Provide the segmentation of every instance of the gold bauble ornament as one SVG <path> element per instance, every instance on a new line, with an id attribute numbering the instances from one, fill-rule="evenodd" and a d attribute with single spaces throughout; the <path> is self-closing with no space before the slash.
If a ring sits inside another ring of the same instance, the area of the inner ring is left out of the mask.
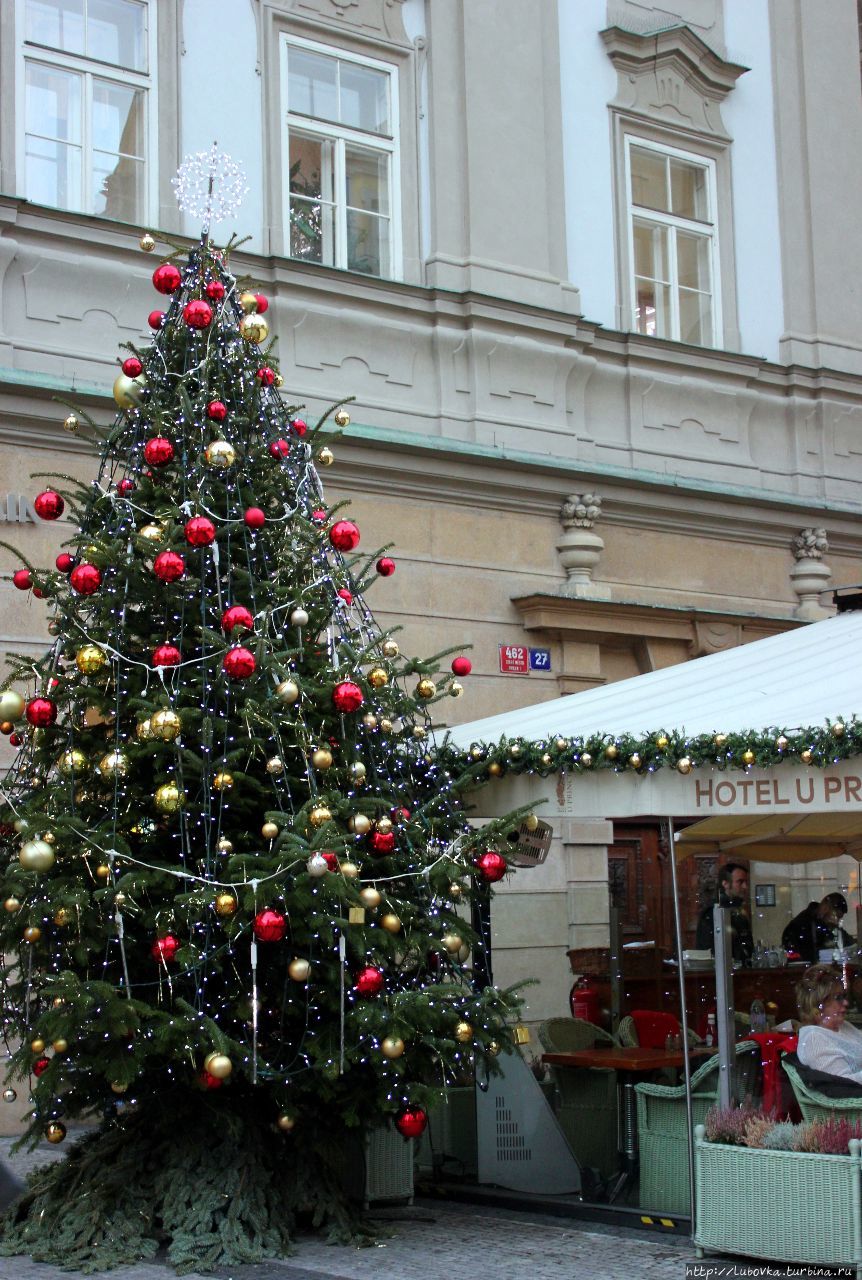
<path id="1" fill-rule="evenodd" d="M 220 439 L 210 443 L 205 450 L 205 458 L 208 465 L 212 468 L 218 470 L 224 470 L 233 465 L 236 459 L 236 452 L 234 448 L 228 441 Z"/>
<path id="2" fill-rule="evenodd" d="M 226 791 L 231 789 L 234 784 L 234 779 L 232 774 L 225 770 L 220 770 L 213 778 L 213 788 L 217 791 Z"/>
<path id="3" fill-rule="evenodd" d="M 327 467 L 331 466 L 334 462 L 335 456 L 332 450 L 328 447 L 324 446 L 317 452 L 316 459 L 320 466 Z"/>
<path id="4" fill-rule="evenodd" d="M 354 779 L 358 782 L 360 782 L 365 779 L 367 771 L 364 763 L 360 762 L 355 762 L 351 767 L 351 772 Z"/>
<path id="5" fill-rule="evenodd" d="M 448 895 L 453 901 L 461 898 L 463 891 L 463 886 L 457 882 L 453 882 L 449 884 Z"/>
<path id="6" fill-rule="evenodd" d="M 684 756 L 679 759 L 676 766 L 677 770 L 683 775 L 690 773 L 693 767 L 690 758 Z"/>
<path id="7" fill-rule="evenodd" d="M 392 732 L 393 726 L 391 719 L 385 718 L 380 718 L 378 722 L 380 731 L 384 734 Z"/>
<path id="8" fill-rule="evenodd" d="M 464 686 L 457 681 L 452 681 L 450 684 L 448 689 L 449 695 L 456 698 L 461 696 L 464 691 Z"/>
<path id="9" fill-rule="evenodd" d="M 720 748 L 726 744 L 727 740 L 727 735 L 723 733 L 719 733 L 715 735 L 713 740 L 715 745 Z"/>
<path id="10" fill-rule="evenodd" d="M 116 1081 L 110 1083 L 110 1088 L 113 1093 L 117 1095 L 121 1095 L 126 1093 L 129 1087 L 127 1083 Z"/>
<path id="11" fill-rule="evenodd" d="M 657 749 L 662 751 L 666 750 L 669 744 L 669 740 L 666 736 L 662 735 L 656 739 L 656 745 Z"/>
<path id="12" fill-rule="evenodd" d="M 37 872 L 46 871 L 55 863 L 55 854 L 50 844 L 41 839 L 34 839 L 23 843 L 18 855 L 20 864 L 27 870 Z"/>
<path id="13" fill-rule="evenodd" d="M 326 770 L 332 767 L 333 761 L 332 753 L 326 748 L 318 748 L 313 753 L 311 758 L 313 767 L 319 770 Z"/>
<path id="14" fill-rule="evenodd" d="M 745 764 L 748 765 L 752 764 L 755 760 L 755 753 L 750 749 L 746 749 L 742 755 L 742 759 Z"/>
<path id="15" fill-rule="evenodd" d="M 172 741 L 180 734 L 182 726 L 180 716 L 174 711 L 170 709 L 164 709 L 153 713 L 149 720 L 152 736 L 162 741 Z"/>
<path id="16" fill-rule="evenodd" d="M 71 911 L 64 907 L 60 907 L 54 914 L 54 923 L 59 927 L 64 927 L 72 921 L 73 915 Z"/>
<path id="17" fill-rule="evenodd" d="M 114 903 L 116 907 L 121 907 L 125 904 L 126 900 L 126 895 L 121 891 L 117 891 L 114 896 Z"/>
<path id="18" fill-rule="evenodd" d="M 111 867 L 107 864 L 101 864 L 96 867 L 95 873 L 96 877 L 103 880 L 107 880 L 110 876 L 111 872 Z"/>
<path id="19" fill-rule="evenodd" d="M 387 913 L 380 918 L 380 924 L 388 933 L 396 934 L 401 931 L 402 923 L 399 917 L 393 913 Z"/>
<path id="20" fill-rule="evenodd" d="M 101 775 L 106 778 L 122 778 L 127 775 L 129 766 L 128 758 L 123 751 L 116 749 L 105 754 L 100 760 L 97 767 Z"/>
<path id="21" fill-rule="evenodd" d="M 37 1037 L 31 1042 L 30 1047 L 32 1053 L 36 1055 L 42 1054 L 45 1048 L 46 1043 L 44 1039 L 40 1037 Z"/>
<path id="22" fill-rule="evenodd" d="M 73 434 L 78 431 L 80 424 L 79 420 L 75 414 L 71 413 L 63 420 L 63 427 L 68 433 Z"/>
<path id="23" fill-rule="evenodd" d="M 519 744 L 514 744 L 509 749 L 509 754 L 512 759 L 519 759 L 522 754 L 522 749 Z M 481 758 L 481 751 L 479 755 L 477 758 Z"/>
<path id="24" fill-rule="evenodd" d="M 362 715 L 362 724 L 371 731 L 376 728 L 378 723 L 377 716 L 372 712 L 368 712 Z"/>
<path id="25" fill-rule="evenodd" d="M 156 242 L 152 235 L 147 232 L 142 235 L 139 241 L 140 248 L 145 252 L 150 253 L 155 249 Z"/>
<path id="26" fill-rule="evenodd" d="M 592 755 L 588 752 L 583 752 L 580 756 L 580 762 L 583 767 L 587 768 L 591 767 L 593 760 Z"/>
<path id="27" fill-rule="evenodd" d="M 401 1038 L 393 1036 L 387 1036 L 381 1043 L 381 1051 L 384 1057 L 390 1060 L 394 1060 L 402 1056 L 405 1050 L 405 1046 L 404 1042 Z"/>
<path id="28" fill-rule="evenodd" d="M 284 378 L 279 371 L 275 371 L 274 376 L 274 380 L 273 385 L 279 390 L 284 384 Z"/>
<path id="29" fill-rule="evenodd" d="M 457 954 L 462 945 L 462 938 L 457 933 L 446 933 L 441 940 L 443 945 L 447 952 L 453 954 Z"/>
<path id="30" fill-rule="evenodd" d="M 220 837 L 216 843 L 216 851 L 223 854 L 230 854 L 233 850 L 233 843 L 227 837 Z"/>
<path id="31" fill-rule="evenodd" d="M 233 1065 L 230 1058 L 225 1054 L 218 1052 L 211 1052 L 204 1060 L 203 1066 L 205 1071 L 211 1076 L 217 1079 L 223 1080 L 228 1078 L 231 1074 L 233 1069 Z"/>
<path id="32" fill-rule="evenodd" d="M 184 800 L 184 794 L 175 783 L 166 783 L 157 788 L 154 797 L 155 808 L 162 813 L 169 814 L 178 812 L 182 807 Z"/>
<path id="33" fill-rule="evenodd" d="M 348 829 L 355 834 L 360 835 L 366 835 L 371 829 L 372 824 L 370 819 L 364 814 L 358 813 L 351 816 L 348 820 Z"/>
<path id="34" fill-rule="evenodd" d="M 340 863 L 340 870 L 343 876 L 348 879 L 356 879 L 359 874 L 359 867 L 353 863 L 348 861 Z"/>
<path id="35" fill-rule="evenodd" d="M 811 763 L 813 757 L 813 753 L 808 749 L 804 749 L 800 754 L 800 758 L 802 762 L 807 764 Z"/>
<path id="36" fill-rule="evenodd" d="M 135 378 L 131 378 L 121 372 L 113 383 L 113 395 L 118 408 L 127 410 L 136 408 L 140 405 L 143 393 L 147 385 L 145 378 L 141 375 Z"/>
<path id="37" fill-rule="evenodd" d="M 13 896 L 9 896 L 3 903 L 4 910 L 10 914 L 17 912 L 21 906 L 20 900 Z"/>
<path id="38" fill-rule="evenodd" d="M 313 808 L 309 814 L 309 821 L 312 827 L 316 828 L 320 827 L 332 819 L 332 812 L 325 806 L 320 805 Z"/>
<path id="39" fill-rule="evenodd" d="M 359 897 L 365 907 L 369 909 L 373 909 L 380 905 L 382 899 L 379 891 L 375 888 L 371 886 L 367 886 L 360 890 Z"/>
<path id="40" fill-rule="evenodd" d="M 639 753 L 635 752 L 629 757 L 629 765 L 634 769 L 639 769 L 642 765 L 642 759 Z"/>
<path id="41" fill-rule="evenodd" d="M 150 718 L 137 722 L 135 730 L 136 738 L 140 741 L 149 741 L 153 739 L 153 734 Z"/>
<path id="42" fill-rule="evenodd" d="M 262 836 L 266 839 L 275 839 L 278 835 L 279 829 L 276 823 L 272 822 L 266 822 L 262 825 L 261 832 Z"/>
<path id="43" fill-rule="evenodd" d="M 488 772 L 490 776 L 497 777 L 502 775 L 502 766 L 499 762 L 493 761 L 488 766 Z"/>
<path id="44" fill-rule="evenodd" d="M 529 832 L 534 832 L 538 829 L 539 821 L 538 817 L 533 813 L 529 813 L 524 820 L 524 825 Z"/>
<path id="45" fill-rule="evenodd" d="M 834 737 L 839 738 L 843 737 L 845 734 L 845 725 L 840 721 L 834 723 L 831 727 L 831 731 Z"/>
<path id="46" fill-rule="evenodd" d="M 276 1122 L 278 1127 L 282 1132 L 289 1133 L 295 1128 L 296 1121 L 294 1116 L 288 1113 L 281 1113 L 278 1117 Z"/>
<path id="47" fill-rule="evenodd" d="M 137 535 L 147 541 L 154 543 L 162 541 L 164 534 L 164 530 L 162 526 L 151 522 L 140 527 L 137 531 Z"/>
<path id="48" fill-rule="evenodd" d="M 472 1041 L 474 1032 L 472 1025 L 465 1021 L 459 1021 L 456 1026 L 454 1033 L 455 1039 L 461 1043 L 467 1043 Z"/>
<path id="49" fill-rule="evenodd" d="M 384 816 L 376 821 L 375 826 L 377 831 L 383 834 L 389 834 L 392 830 L 394 825 L 391 818 Z"/>
<path id="50" fill-rule="evenodd" d="M 268 326 L 263 317 L 255 313 L 251 313 L 244 316 L 239 323 L 239 331 L 244 340 L 253 344 L 259 344 L 265 341 L 268 335 Z"/>
<path id="51" fill-rule="evenodd" d="M 299 982 L 306 982 L 309 977 L 311 969 L 310 962 L 306 959 L 297 957 L 292 960 L 288 967 L 288 973 L 292 980 Z"/>
<path id="52" fill-rule="evenodd" d="M 72 777 L 80 775 L 86 772 L 88 768 L 88 761 L 83 752 L 78 749 L 71 749 L 64 752 L 57 760 L 57 768 L 62 777 Z"/>
<path id="53" fill-rule="evenodd" d="M 350 422 L 350 417 L 348 412 L 342 408 L 339 408 L 333 415 L 335 424 L 342 428 L 346 428 Z"/>
<path id="54" fill-rule="evenodd" d="M 237 901 L 233 894 L 228 892 L 218 894 L 215 900 L 215 911 L 221 917 L 230 917 L 236 913 L 238 906 Z"/>
<path id="55" fill-rule="evenodd" d="M 388 638 L 381 644 L 381 651 L 384 657 L 388 659 L 393 659 L 399 656 L 400 650 L 398 643 L 393 638 Z"/>
<path id="56" fill-rule="evenodd" d="M 55 997 L 52 1002 L 53 1007 L 59 1007 L 63 1005 L 64 1001 L 62 997 Z"/>
<path id="57" fill-rule="evenodd" d="M 488 1042 L 485 1048 L 486 1054 L 489 1056 L 494 1057 L 498 1056 L 501 1051 L 501 1046 L 495 1039 Z"/>
<path id="58" fill-rule="evenodd" d="M 284 762 L 281 757 L 275 756 L 266 761 L 266 772 L 272 776 L 277 776 L 283 773 L 285 767 Z"/>
<path id="59" fill-rule="evenodd" d="M 40 940 L 42 936 L 42 930 L 37 926 L 30 926 L 25 929 L 23 933 L 23 940 L 30 944 L 34 944 Z"/>
<path id="60" fill-rule="evenodd" d="M 789 744 L 787 737 L 780 734 L 775 743 L 776 749 L 780 752 L 784 752 Z"/>
<path id="61" fill-rule="evenodd" d="M 604 753 L 607 758 L 612 760 L 618 758 L 619 750 L 615 743 L 609 743 L 604 749 Z"/>
<path id="62" fill-rule="evenodd" d="M 52 845 L 56 843 L 57 838 L 54 832 L 50 831 L 43 832 L 42 838 L 48 843 Z"/>
<path id="63" fill-rule="evenodd" d="M 246 315 L 256 313 L 258 308 L 258 301 L 255 293 L 248 291 L 244 291 L 239 298 L 239 303 L 242 310 Z"/>
<path id="64" fill-rule="evenodd" d="M 375 667 L 369 672 L 368 677 L 369 683 L 375 688 L 381 688 L 387 685 L 389 681 L 389 676 L 387 671 L 381 667 Z"/>
<path id="65" fill-rule="evenodd" d="M 569 745 L 568 739 L 562 737 L 558 737 L 555 741 L 555 746 L 559 751 L 563 751 L 567 749 Z"/>
<path id="66" fill-rule="evenodd" d="M 59 1144 L 65 1139 L 67 1131 L 64 1125 L 58 1121 L 51 1121 L 46 1127 L 44 1132 L 47 1141 L 53 1145 Z"/>
<path id="67" fill-rule="evenodd" d="M 541 758 L 541 764 L 545 767 L 549 767 L 552 763 L 552 758 L 549 753 L 545 752 Z"/>
<path id="68" fill-rule="evenodd" d="M 436 693 L 436 684 L 429 678 L 425 677 L 420 680 L 417 685 L 415 691 L 416 696 L 421 700 L 428 700 L 434 697 Z"/>
<path id="69" fill-rule="evenodd" d="M 15 722 L 23 716 L 26 704 L 24 697 L 14 690 L 7 689 L 0 692 L 0 720 Z"/>
<path id="70" fill-rule="evenodd" d="M 287 679 L 280 682 L 276 687 L 275 692 L 277 697 L 286 704 L 291 705 L 297 702 L 300 696 L 300 690 L 298 685 L 293 679 Z"/>
<path id="71" fill-rule="evenodd" d="M 75 656 L 76 665 L 82 674 L 93 674 L 103 669 L 107 663 L 107 655 L 97 645 L 89 644 L 79 649 Z"/>
<path id="72" fill-rule="evenodd" d="M 56 1054 L 64 1053 L 68 1048 L 68 1041 L 63 1038 L 59 1038 L 52 1042 L 52 1048 Z"/>

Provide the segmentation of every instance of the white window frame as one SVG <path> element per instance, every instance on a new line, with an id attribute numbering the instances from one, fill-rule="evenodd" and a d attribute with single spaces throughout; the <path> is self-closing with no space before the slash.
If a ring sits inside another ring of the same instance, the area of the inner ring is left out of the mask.
<path id="1" fill-rule="evenodd" d="M 401 279 L 403 271 L 403 253 L 401 219 L 401 184 L 399 122 L 398 67 L 393 64 L 282 31 L 280 38 L 281 89 L 284 125 L 282 132 L 282 207 L 284 211 L 285 256 L 290 258 L 290 131 L 291 124 L 299 131 L 335 141 L 334 186 L 334 218 L 335 226 L 333 263 L 313 264 L 351 271 L 347 263 L 347 210 L 344 153 L 347 142 L 389 155 L 389 200 L 390 262 L 388 271 L 379 276 L 367 275 L 371 279 Z M 391 133 L 387 135 L 370 133 L 360 129 L 289 112 L 288 51 L 292 46 L 382 72 L 388 76 Z"/>
<path id="2" fill-rule="evenodd" d="M 32 199 L 26 193 L 26 64 L 30 62 L 78 73 L 83 78 L 82 110 L 82 208 L 60 207 L 65 211 L 113 220 L 108 214 L 95 214 L 92 204 L 92 138 L 91 134 L 92 84 L 94 78 L 109 80 L 124 86 L 142 89 L 145 93 L 144 153 L 144 207 L 134 221 L 154 226 L 158 221 L 158 171 L 157 6 L 156 0 L 142 0 L 147 13 L 147 71 L 143 73 L 105 63 L 83 55 L 71 54 L 26 40 L 26 0 L 16 0 L 16 130 L 16 170 L 19 188 L 26 199 Z"/>
<path id="3" fill-rule="evenodd" d="M 662 340 L 685 341 L 689 345 L 698 345 L 680 337 L 678 294 L 679 290 L 676 239 L 676 230 L 689 231 L 709 238 L 710 246 L 711 292 L 712 300 L 712 339 L 710 349 L 722 348 L 723 340 L 718 215 L 718 197 L 715 160 L 707 155 L 674 147 L 628 132 L 624 136 L 624 163 L 626 206 L 626 226 L 631 327 L 632 331 L 642 336 L 637 326 L 637 292 L 634 247 L 634 219 L 653 222 L 669 228 L 669 272 L 671 333 L 653 336 Z M 654 210 L 634 203 L 632 195 L 631 147 L 647 150 L 703 168 L 706 174 L 709 221 L 690 219 Z"/>

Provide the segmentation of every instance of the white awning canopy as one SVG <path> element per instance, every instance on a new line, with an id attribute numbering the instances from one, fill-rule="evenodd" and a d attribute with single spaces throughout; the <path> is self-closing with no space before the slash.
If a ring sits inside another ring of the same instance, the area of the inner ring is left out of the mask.
<path id="1" fill-rule="evenodd" d="M 596 733 L 640 735 L 664 730 L 693 735 L 702 733 L 756 731 L 775 726 L 787 730 L 821 725 L 862 710 L 862 612 L 849 611 L 820 622 L 694 660 L 593 689 L 457 726 L 451 730 L 451 742 L 461 748 L 475 742 L 496 743 L 503 737 L 536 741 L 554 736 L 583 737 Z"/>

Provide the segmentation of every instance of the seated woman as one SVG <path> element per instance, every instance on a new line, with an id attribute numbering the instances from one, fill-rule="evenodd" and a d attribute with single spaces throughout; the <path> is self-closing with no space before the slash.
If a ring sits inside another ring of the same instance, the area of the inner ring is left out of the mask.
<path id="1" fill-rule="evenodd" d="M 862 1087 L 862 1032 L 844 1021 L 849 998 L 843 986 L 839 970 L 829 964 L 819 964 L 810 967 L 804 972 L 796 990 L 801 1025 L 799 1031 L 797 1053 L 798 1060 L 804 1067 L 846 1079 Z"/>

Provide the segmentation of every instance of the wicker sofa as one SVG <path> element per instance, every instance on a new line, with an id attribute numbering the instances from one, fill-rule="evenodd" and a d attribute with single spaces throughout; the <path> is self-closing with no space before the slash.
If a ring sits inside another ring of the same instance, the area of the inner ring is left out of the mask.
<path id="1" fill-rule="evenodd" d="M 618 1111 L 616 1073 L 607 1069 L 551 1066 L 550 1071 L 556 1094 L 556 1117 L 580 1166 L 595 1168 L 605 1178 L 610 1177 L 618 1167 Z M 561 1017 L 549 1019 L 540 1025 L 537 1035 L 545 1052 L 565 1053 L 592 1047 L 614 1046 L 618 1043 L 614 1036 L 591 1023 L 578 1019 Z"/>
<path id="2" fill-rule="evenodd" d="M 654 1209 L 669 1214 L 687 1215 L 691 1212 L 685 1084 L 670 1086 L 643 1081 L 636 1085 L 640 1158 L 640 1204 L 647 1209 Z M 708 1110 L 718 1100 L 719 1058 L 713 1055 L 691 1077 L 693 1121 L 695 1125 L 702 1123 Z M 743 1041 L 736 1045 L 736 1089 L 739 1100 L 759 1092 L 760 1048 L 754 1041 Z"/>
<path id="3" fill-rule="evenodd" d="M 809 1121 L 831 1118 L 837 1119 L 862 1120 L 862 1097 L 851 1097 L 827 1096 L 804 1082 L 795 1066 L 785 1054 L 781 1065 L 789 1080 L 804 1120 Z"/>

